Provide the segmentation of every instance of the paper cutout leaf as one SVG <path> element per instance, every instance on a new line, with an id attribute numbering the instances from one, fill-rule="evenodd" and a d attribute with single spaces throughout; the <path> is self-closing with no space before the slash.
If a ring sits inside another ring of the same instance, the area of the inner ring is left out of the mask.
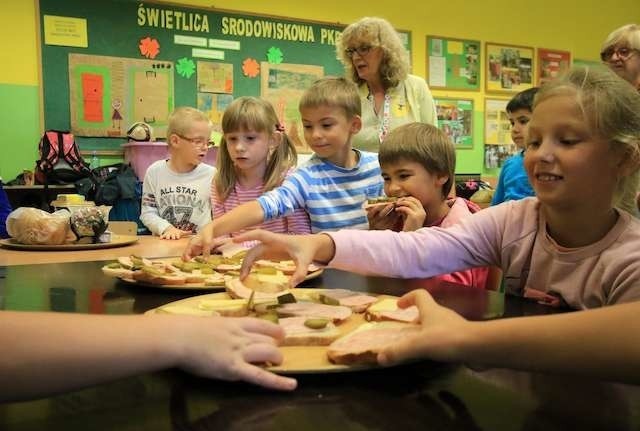
<path id="1" fill-rule="evenodd" d="M 257 77 L 260 71 L 260 65 L 254 58 L 248 58 L 243 61 L 242 66 L 243 75 L 253 78 Z"/>
<path id="2" fill-rule="evenodd" d="M 184 57 L 179 59 L 176 66 L 176 70 L 179 75 L 188 79 L 195 73 L 196 67 L 194 60 Z"/>
<path id="3" fill-rule="evenodd" d="M 144 57 L 154 59 L 158 54 L 160 50 L 160 46 L 158 41 L 154 38 L 147 37 L 140 40 L 139 47 L 140 52 Z"/>
<path id="4" fill-rule="evenodd" d="M 274 64 L 278 64 L 282 63 L 283 59 L 283 54 L 281 50 L 279 48 L 275 47 L 270 47 L 268 51 L 267 52 L 267 59 L 269 63 Z"/>

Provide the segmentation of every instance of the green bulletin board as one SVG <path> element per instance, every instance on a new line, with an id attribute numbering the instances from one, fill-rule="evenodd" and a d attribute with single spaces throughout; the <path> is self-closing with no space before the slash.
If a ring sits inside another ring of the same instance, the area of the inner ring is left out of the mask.
<path id="1" fill-rule="evenodd" d="M 156 98 L 153 102 L 159 117 L 176 106 L 198 106 L 198 100 L 208 95 L 207 102 L 216 106 L 219 114 L 233 97 L 244 95 L 261 96 L 261 65 L 317 66 L 325 75 L 343 75 L 343 67 L 336 57 L 335 44 L 344 26 L 337 24 L 321 23 L 266 16 L 250 15 L 212 9 L 197 9 L 181 6 L 124 0 L 87 1 L 83 0 L 40 0 L 41 43 L 45 129 L 71 129 L 72 98 L 82 101 L 72 115 L 83 114 L 83 126 L 87 126 L 87 117 L 108 131 L 100 135 L 88 129 L 76 136 L 82 150 L 118 150 L 125 139 L 121 132 L 133 121 L 153 120 L 161 129 L 163 120 L 140 110 L 134 119 L 134 103 L 141 101 L 137 91 L 150 100 Z M 44 16 L 71 17 L 86 20 L 87 47 L 45 44 L 47 30 L 44 25 Z M 99 95 L 97 100 L 78 99 L 78 93 L 88 89 Z M 144 77 L 162 78 L 162 91 L 157 91 Z M 209 85 L 201 81 L 203 76 L 219 81 L 221 85 Z M 123 94 L 121 98 L 112 97 L 119 91 Z M 170 96 L 157 96 L 170 91 Z M 406 41 L 410 47 L 410 34 Z"/>
<path id="2" fill-rule="evenodd" d="M 475 91 L 480 90 L 480 55 L 481 45 L 479 41 L 448 38 L 437 36 L 427 36 L 427 63 L 426 67 L 429 87 L 433 89 L 441 89 Z"/>

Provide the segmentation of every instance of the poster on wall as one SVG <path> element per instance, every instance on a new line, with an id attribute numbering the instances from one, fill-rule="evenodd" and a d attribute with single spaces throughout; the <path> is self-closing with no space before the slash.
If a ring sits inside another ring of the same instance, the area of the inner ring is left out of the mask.
<path id="1" fill-rule="evenodd" d="M 554 50 L 542 48 L 538 48 L 537 51 L 538 76 L 537 85 L 540 86 L 549 81 L 555 78 L 567 70 L 571 67 L 571 53 L 567 51 Z"/>
<path id="2" fill-rule="evenodd" d="M 534 60 L 534 48 L 521 46 L 508 45 L 486 42 L 485 47 L 485 71 L 486 91 L 500 93 L 517 93 L 533 86 Z"/>
<path id="3" fill-rule="evenodd" d="M 471 149 L 473 145 L 473 100 L 469 99 L 436 98 L 434 101 L 436 106 L 438 122 L 438 128 L 442 130 L 451 140 L 457 149 Z"/>
<path id="4" fill-rule="evenodd" d="M 510 131 L 511 127 L 506 110 L 508 99 L 499 99 L 485 98 L 484 131 L 485 129 L 484 150 L 484 164 L 486 169 L 491 169 L 500 168 L 506 159 L 517 152 L 517 146 L 512 142 Z"/>
<path id="5" fill-rule="evenodd" d="M 427 36 L 427 63 L 426 68 L 428 75 L 428 83 L 431 88 L 442 89 L 476 91 L 480 89 L 480 49 L 481 45 L 479 41 L 450 38 L 435 36 Z"/>
<path id="6" fill-rule="evenodd" d="M 197 61 L 197 87 L 199 92 L 220 93 L 233 94 L 233 64 L 227 63 L 215 62 Z"/>
<path id="7" fill-rule="evenodd" d="M 128 127 L 135 122 L 145 122 L 153 127 L 155 138 L 166 136 L 167 118 L 174 105 L 173 63 L 165 61 L 143 60 L 125 58 L 78 54 L 68 54 L 69 72 L 69 88 L 71 131 L 78 136 L 101 137 L 125 137 Z"/>
<path id="8" fill-rule="evenodd" d="M 299 101 L 304 91 L 311 86 L 314 81 L 324 76 L 324 68 L 320 66 L 315 66 L 299 64 L 271 64 L 267 62 L 262 62 L 260 67 L 261 79 L 261 97 L 271 102 L 275 109 L 278 117 L 284 126 L 287 134 L 293 141 L 299 153 L 310 153 L 311 149 L 306 144 L 304 140 L 298 107 Z"/>

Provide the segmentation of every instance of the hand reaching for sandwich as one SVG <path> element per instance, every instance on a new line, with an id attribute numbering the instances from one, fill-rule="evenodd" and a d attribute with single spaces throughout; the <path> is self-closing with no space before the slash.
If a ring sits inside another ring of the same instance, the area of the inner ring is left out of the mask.
<path id="1" fill-rule="evenodd" d="M 335 246 L 330 236 L 323 234 L 301 235 L 292 235 L 278 234 L 259 229 L 247 232 L 233 238 L 234 242 L 239 243 L 258 240 L 262 243 L 249 250 L 244 258 L 239 278 L 244 279 L 248 274 L 254 262 L 260 258 L 266 258 L 280 260 L 290 259 L 294 261 L 297 268 L 291 277 L 290 284 L 292 288 L 303 281 L 307 274 L 309 264 L 315 262 L 322 265 L 328 263 L 333 257 L 335 253 Z"/>
<path id="2" fill-rule="evenodd" d="M 378 355 L 378 362 L 383 365 L 388 365 L 413 359 L 422 358 L 443 361 L 453 361 L 460 360 L 460 353 L 457 348 L 461 340 L 470 332 L 469 327 L 472 323 L 468 321 L 450 309 L 438 305 L 428 292 L 422 289 L 418 289 L 408 293 L 398 300 L 398 306 L 403 309 L 413 305 L 418 307 L 420 314 L 420 321 L 421 329 L 419 333 L 387 348 Z"/>
<path id="3" fill-rule="evenodd" d="M 176 329 L 179 333 L 174 339 L 180 344 L 178 366 L 184 370 L 203 377 L 212 377 L 232 381 L 240 380 L 273 389 L 284 390 L 293 390 L 296 386 L 296 380 L 274 374 L 254 364 L 265 363 L 281 364 L 283 357 L 276 343 L 284 338 L 284 333 L 281 327 L 265 320 L 252 318 L 216 318 L 204 319 L 196 317 L 191 319 L 171 320 L 178 322 Z"/>

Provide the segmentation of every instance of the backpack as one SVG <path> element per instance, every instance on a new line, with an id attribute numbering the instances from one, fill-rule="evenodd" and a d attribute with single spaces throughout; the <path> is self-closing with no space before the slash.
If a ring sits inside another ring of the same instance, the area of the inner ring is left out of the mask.
<path id="1" fill-rule="evenodd" d="M 90 172 L 88 165 L 81 156 L 76 142 L 75 142 L 73 134 L 67 131 L 47 130 L 42 137 L 39 143 L 39 160 L 36 161 L 36 170 L 35 175 L 36 181 L 40 184 L 69 184 L 79 180 L 88 176 Z"/>

